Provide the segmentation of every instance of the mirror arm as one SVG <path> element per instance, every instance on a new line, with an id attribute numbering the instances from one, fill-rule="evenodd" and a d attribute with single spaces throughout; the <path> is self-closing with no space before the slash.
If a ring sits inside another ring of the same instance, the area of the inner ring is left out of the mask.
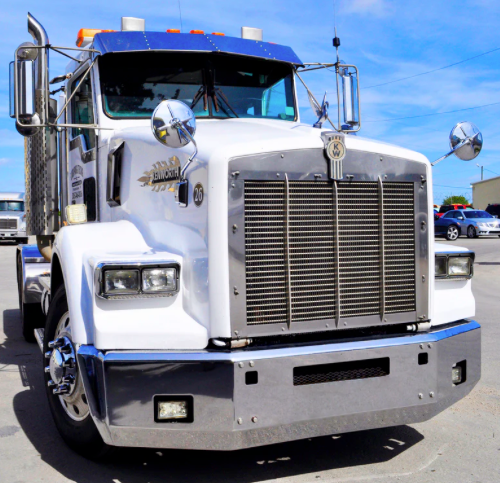
<path id="1" fill-rule="evenodd" d="M 187 169 L 197 154 L 198 152 L 197 144 L 194 138 L 180 121 L 174 123 L 174 127 L 178 129 L 192 142 L 194 147 L 194 151 L 184 166 L 182 167 L 180 175 L 181 181 L 185 180 L 185 173 Z"/>
<path id="2" fill-rule="evenodd" d="M 458 150 L 464 146 L 470 143 L 477 137 L 479 133 L 476 133 L 475 135 L 466 139 L 456 146 L 449 152 L 443 156 L 431 163 L 431 166 L 434 166 L 441 161 L 445 159 Z"/>

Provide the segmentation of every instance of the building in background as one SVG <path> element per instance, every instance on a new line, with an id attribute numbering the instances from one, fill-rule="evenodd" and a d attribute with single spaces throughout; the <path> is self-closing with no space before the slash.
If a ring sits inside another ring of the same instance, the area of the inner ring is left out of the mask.
<path id="1" fill-rule="evenodd" d="M 485 209 L 489 204 L 496 203 L 500 203 L 500 176 L 496 177 L 485 180 L 472 183 L 473 203 L 474 208 L 479 209 Z"/>

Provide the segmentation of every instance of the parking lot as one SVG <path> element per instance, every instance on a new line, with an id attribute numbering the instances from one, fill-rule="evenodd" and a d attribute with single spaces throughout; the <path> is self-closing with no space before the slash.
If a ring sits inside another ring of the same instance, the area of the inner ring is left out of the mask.
<path id="1" fill-rule="evenodd" d="M 430 482 L 500 482 L 500 238 L 467 239 L 462 237 L 452 244 L 470 248 L 476 252 L 475 274 L 473 285 L 477 305 L 476 318 L 482 325 L 482 379 L 470 395 L 432 420 L 419 424 L 326 437 L 229 453 L 189 451 L 125 450 L 118 452 L 111 463 L 101 464 L 88 461 L 72 452 L 62 441 L 52 421 L 46 401 L 41 369 L 42 359 L 37 344 L 26 344 L 21 334 L 15 273 L 15 245 L 0 241 L 0 312 L 2 316 L 0 333 L 0 483 L 41 482 L 143 483 L 152 482 L 240 482 L 249 483 L 273 480 L 292 482 L 318 481 L 363 482 L 375 481 Z M 443 238 L 435 240 L 447 244 Z"/>

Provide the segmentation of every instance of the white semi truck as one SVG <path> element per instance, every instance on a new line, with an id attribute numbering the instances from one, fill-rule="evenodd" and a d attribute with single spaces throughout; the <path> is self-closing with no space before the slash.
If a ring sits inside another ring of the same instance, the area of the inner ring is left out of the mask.
<path id="1" fill-rule="evenodd" d="M 0 240 L 13 240 L 19 243 L 27 243 L 28 239 L 26 233 L 26 225 L 24 207 L 24 193 L 10 192 L 0 192 Z"/>
<path id="2" fill-rule="evenodd" d="M 471 289 L 474 253 L 454 246 L 434 244 L 431 164 L 423 154 L 354 135 L 360 129 L 357 68 L 340 62 L 304 64 L 290 48 L 263 41 L 260 29 L 242 28 L 242 39 L 215 33 L 147 32 L 142 19 L 122 18 L 122 31 L 80 31 L 76 47 L 57 47 L 34 16 L 28 15 L 28 29 L 34 40 L 18 47 L 11 67 L 13 115 L 18 131 L 26 137 L 26 191 L 28 234 L 36 235 L 37 245 L 21 246 L 17 254 L 18 278 L 25 336 L 36 338 L 43 352 L 48 401 L 56 426 L 70 447 L 91 458 L 103 457 L 115 446 L 229 450 L 345 432 L 425 421 L 467 395 L 480 378 L 480 325 L 473 320 L 475 305 Z M 314 126 L 300 122 L 296 85 L 303 82 L 302 72 L 327 67 L 337 72 L 338 122 L 330 120 L 326 98 L 321 105 L 307 90 L 319 120 Z M 451 134 L 452 151 L 464 160 L 477 156 L 483 138 L 473 125 L 460 123 Z M 65 74 L 49 79 L 49 53 L 70 57 Z M 60 83 L 58 108 L 49 85 Z"/>

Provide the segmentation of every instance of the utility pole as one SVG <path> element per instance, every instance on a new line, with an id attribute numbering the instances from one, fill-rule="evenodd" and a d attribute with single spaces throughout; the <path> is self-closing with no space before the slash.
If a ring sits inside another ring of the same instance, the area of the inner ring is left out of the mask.
<path id="1" fill-rule="evenodd" d="M 480 166 L 479 164 L 476 164 L 476 166 L 481 168 L 481 182 L 483 179 L 483 170 L 484 166 Z"/>

